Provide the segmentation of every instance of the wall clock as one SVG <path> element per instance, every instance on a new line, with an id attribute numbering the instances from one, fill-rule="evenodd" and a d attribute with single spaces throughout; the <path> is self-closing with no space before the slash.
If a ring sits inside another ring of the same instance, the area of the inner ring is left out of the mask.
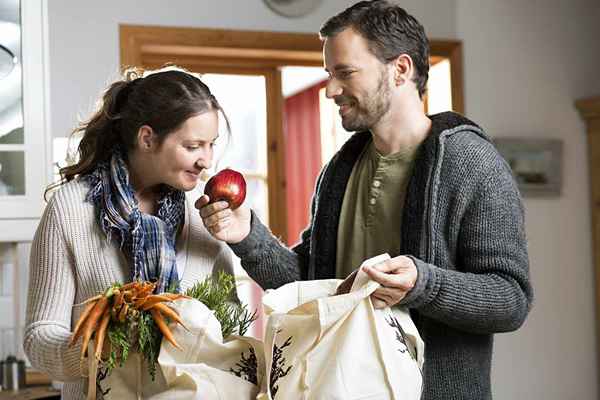
<path id="1" fill-rule="evenodd" d="M 322 0 L 263 0 L 264 2 L 271 10 L 280 15 L 291 18 L 305 16 L 318 7 Z"/>

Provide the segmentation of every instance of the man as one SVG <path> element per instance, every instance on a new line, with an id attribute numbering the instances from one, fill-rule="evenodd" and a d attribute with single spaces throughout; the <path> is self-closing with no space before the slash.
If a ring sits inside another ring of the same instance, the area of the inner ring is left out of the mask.
<path id="1" fill-rule="evenodd" d="M 223 201 L 207 205 L 209 199 L 204 195 L 197 204 L 206 226 L 214 237 L 228 242 L 251 277 L 265 288 L 273 288 L 300 279 L 347 278 L 337 292 L 347 291 L 354 277 L 353 271 L 366 259 L 387 251 L 393 258 L 367 270 L 368 274 L 383 286 L 371 296 L 375 307 L 400 305 L 409 308 L 426 346 L 423 399 L 491 399 L 490 375 L 493 333 L 516 330 L 526 318 L 532 301 L 522 204 L 509 168 L 479 126 L 459 115 L 451 112 L 426 116 L 422 101 L 428 75 L 428 42 L 422 26 L 401 8 L 383 0 L 359 2 L 326 22 L 321 29 L 325 66 L 329 74 L 326 94 L 339 105 L 344 129 L 356 132 L 320 173 L 313 199 L 311 222 L 302 235 L 300 243 L 291 249 L 285 248 L 249 210 L 242 208 L 232 212 Z"/>

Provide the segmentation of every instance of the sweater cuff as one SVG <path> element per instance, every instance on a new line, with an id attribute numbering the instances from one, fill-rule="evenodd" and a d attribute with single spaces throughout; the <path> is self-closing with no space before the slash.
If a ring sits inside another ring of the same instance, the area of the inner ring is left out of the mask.
<path id="1" fill-rule="evenodd" d="M 241 241 L 234 244 L 228 244 L 236 256 L 242 259 L 255 250 L 264 242 L 265 238 L 270 236 L 270 232 L 267 227 L 263 224 L 253 210 L 251 210 L 251 214 L 250 233 Z"/>
<path id="2" fill-rule="evenodd" d="M 415 308 L 423 304 L 428 297 L 428 292 L 430 291 L 433 275 L 434 275 L 430 265 L 415 257 L 408 255 L 408 256 L 415 264 L 417 271 L 417 279 L 414 286 L 398 304 L 410 308 Z"/>

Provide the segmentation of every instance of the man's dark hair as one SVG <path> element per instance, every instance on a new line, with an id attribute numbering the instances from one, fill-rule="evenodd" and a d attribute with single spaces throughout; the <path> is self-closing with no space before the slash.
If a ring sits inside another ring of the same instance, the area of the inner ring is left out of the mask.
<path id="1" fill-rule="evenodd" d="M 385 0 L 375 0 L 371 1 L 361 1 L 332 17 L 324 23 L 319 32 L 322 40 L 334 36 L 347 28 L 351 28 L 367 40 L 371 52 L 383 63 L 387 63 L 395 59 L 402 54 L 406 54 L 410 56 L 414 64 L 416 72 L 414 80 L 421 97 L 425 94 L 428 77 L 429 65 L 429 43 L 422 25 L 402 8 Z"/>

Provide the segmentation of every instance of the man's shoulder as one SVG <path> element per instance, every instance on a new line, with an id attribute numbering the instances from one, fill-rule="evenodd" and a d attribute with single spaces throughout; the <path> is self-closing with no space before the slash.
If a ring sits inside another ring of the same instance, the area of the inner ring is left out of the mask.
<path id="1" fill-rule="evenodd" d="M 430 116 L 432 123 L 432 135 L 439 140 L 436 141 L 443 144 L 443 149 L 444 162 L 475 163 L 473 164 L 488 163 L 495 163 L 502 160 L 491 139 L 480 126 L 467 118 L 457 113 L 451 112 L 446 112 Z"/>
<path id="2" fill-rule="evenodd" d="M 439 140 L 437 142 L 443 144 L 442 159 L 442 173 L 446 179 L 456 178 L 462 181 L 468 176 L 468 180 L 473 181 L 484 180 L 492 176 L 504 176 L 508 179 L 511 174 L 510 169 L 504 159 L 498 151 L 490 137 L 485 133 L 481 127 L 459 114 L 453 113 L 443 113 L 432 118 L 433 123 L 444 127 L 442 131 L 433 132 Z"/>
<path id="3" fill-rule="evenodd" d="M 451 135 L 454 133 L 466 130 L 475 132 L 486 138 L 486 136 L 482 129 L 479 125 L 463 115 L 452 111 L 448 111 L 430 115 L 429 116 L 432 123 L 431 131 L 435 135 L 442 135 L 446 136 Z"/>

